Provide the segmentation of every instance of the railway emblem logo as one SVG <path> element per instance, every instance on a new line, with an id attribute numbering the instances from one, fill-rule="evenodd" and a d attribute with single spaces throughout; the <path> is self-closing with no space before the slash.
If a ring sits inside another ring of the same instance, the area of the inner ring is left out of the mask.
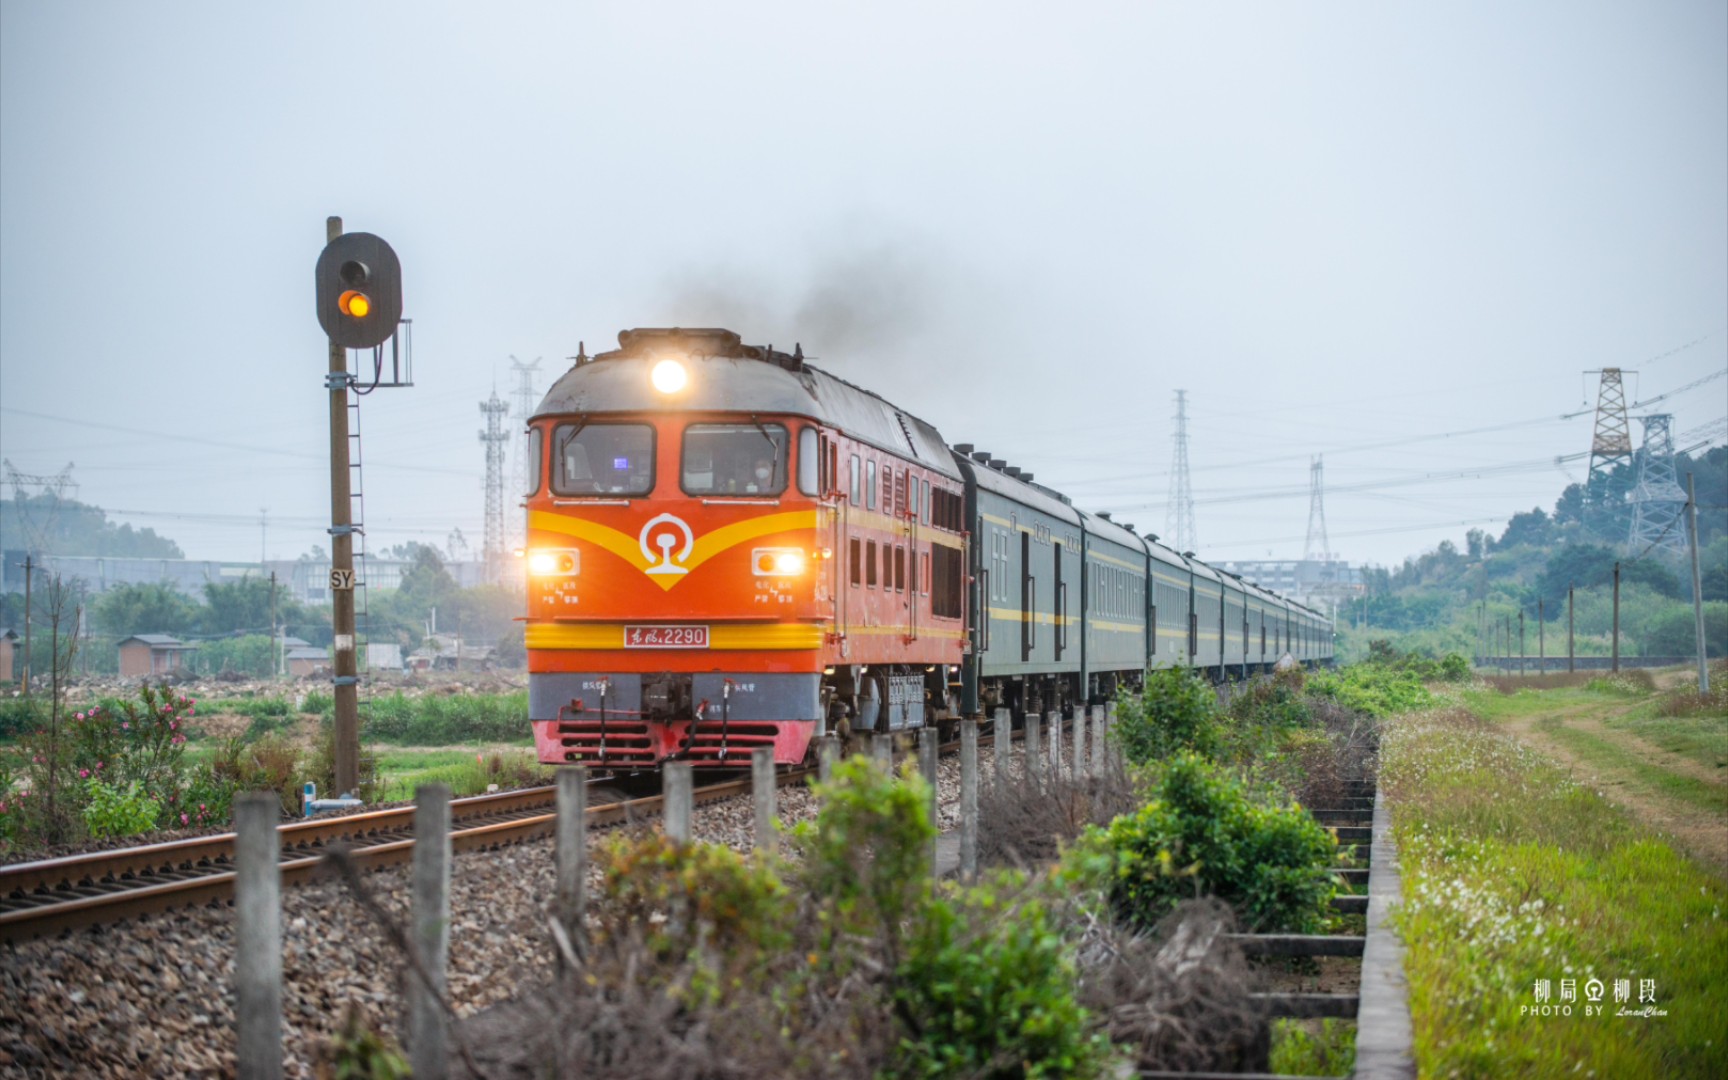
<path id="1" fill-rule="evenodd" d="M 686 566 L 678 565 L 687 561 L 694 550 L 695 540 L 692 528 L 684 521 L 671 513 L 662 513 L 650 519 L 643 527 L 639 535 L 639 546 L 649 565 L 643 569 L 647 575 L 684 575 L 690 571 Z M 679 543 L 682 539 L 682 548 L 674 555 L 673 550 Z"/>

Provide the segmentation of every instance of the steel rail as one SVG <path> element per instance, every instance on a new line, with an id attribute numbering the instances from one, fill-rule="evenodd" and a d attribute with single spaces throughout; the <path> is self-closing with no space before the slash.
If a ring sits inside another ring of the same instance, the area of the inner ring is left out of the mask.
<path id="1" fill-rule="evenodd" d="M 232 832 L 128 848 L 86 853 L 0 867 L 0 942 L 23 940 L 74 928 L 231 899 L 234 877 L 231 868 L 235 836 Z M 335 843 L 376 840 L 350 850 L 350 857 L 367 870 L 400 864 L 411 858 L 413 805 L 286 823 L 278 827 L 283 853 L 281 872 L 284 886 L 303 884 L 322 872 L 323 857 L 306 853 Z M 486 850 L 552 835 L 556 826 L 556 814 L 536 812 L 553 803 L 555 788 L 546 786 L 451 800 L 453 822 L 473 823 L 450 832 L 453 852 Z M 655 795 L 625 801 L 590 805 L 587 812 L 589 827 L 607 827 L 659 810 L 663 797 Z M 747 793 L 752 782 L 747 777 L 710 785 L 694 791 L 697 806 Z M 798 768 L 777 775 L 781 787 L 814 776 L 816 769 Z M 958 741 L 939 745 L 943 756 L 958 751 Z M 1015 730 L 1010 739 L 1021 742 L 1023 732 Z"/>
<path id="2" fill-rule="evenodd" d="M 66 880 L 71 872 L 90 873 L 104 855 L 115 856 L 110 865 L 141 865 L 154 869 L 155 883 L 129 887 L 84 876 L 59 890 L 79 892 L 78 896 L 0 911 L 0 941 L 16 941 L 140 915 L 230 900 L 236 873 L 219 867 L 213 852 L 224 861 L 231 859 L 233 833 L 209 837 L 11 867 L 14 880 Z M 452 806 L 466 804 L 464 818 L 475 823 L 452 829 L 450 837 L 453 852 L 489 850 L 550 835 L 556 830 L 556 812 L 524 812 L 550 803 L 550 787 L 453 801 Z M 319 844 L 378 835 L 389 820 L 412 820 L 412 806 L 316 822 L 291 823 L 278 827 L 284 841 L 281 871 L 283 886 L 304 884 L 326 873 L 323 856 L 303 853 L 316 836 Z M 586 812 L 589 828 L 616 825 L 659 810 L 663 796 L 654 795 L 626 801 L 591 805 Z M 364 869 L 380 869 L 409 862 L 414 842 L 410 835 L 354 848 L 349 856 Z M 751 783 L 748 778 L 704 786 L 693 793 L 698 806 L 748 793 Z M 778 775 L 778 785 L 805 781 L 815 771 L 801 768 Z M 359 831 L 344 832 L 306 828 L 311 825 L 335 825 L 364 818 Z M 185 864 L 190 853 L 206 861 L 190 869 Z"/>

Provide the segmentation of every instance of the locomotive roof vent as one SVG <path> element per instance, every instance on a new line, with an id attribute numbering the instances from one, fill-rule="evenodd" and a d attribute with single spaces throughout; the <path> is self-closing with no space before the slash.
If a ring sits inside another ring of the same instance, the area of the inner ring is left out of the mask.
<path id="1" fill-rule="evenodd" d="M 987 463 L 990 468 L 999 471 L 1004 471 L 1007 465 L 1006 459 L 990 458 Z"/>
<path id="2" fill-rule="evenodd" d="M 1034 475 L 1032 472 L 1024 471 L 1020 471 L 1018 474 L 1020 479 L 1030 484 L 1034 481 Z"/>
<path id="3" fill-rule="evenodd" d="M 970 453 L 971 458 L 976 462 L 988 466 L 991 460 L 990 453 L 983 451 L 978 451 Z"/>
<path id="4" fill-rule="evenodd" d="M 971 456 L 975 448 L 974 444 L 966 443 L 957 443 L 953 445 L 953 450 L 958 453 L 965 456 Z"/>
<path id="5" fill-rule="evenodd" d="M 1099 517 L 1106 521 L 1111 521 L 1112 517 L 1111 513 L 1107 511 L 1099 511 L 1097 515 Z"/>
<path id="6" fill-rule="evenodd" d="M 1017 467 L 1004 465 L 1002 471 L 1011 477 L 1022 478 L 1022 470 Z"/>
<path id="7" fill-rule="evenodd" d="M 777 351 L 771 346 L 752 346 L 744 344 L 740 335 L 725 328 L 675 328 L 638 328 L 621 331 L 618 336 L 620 349 L 594 355 L 593 361 L 645 358 L 722 358 L 760 360 L 793 371 L 803 370 L 805 360 L 800 343 L 792 355 Z"/>

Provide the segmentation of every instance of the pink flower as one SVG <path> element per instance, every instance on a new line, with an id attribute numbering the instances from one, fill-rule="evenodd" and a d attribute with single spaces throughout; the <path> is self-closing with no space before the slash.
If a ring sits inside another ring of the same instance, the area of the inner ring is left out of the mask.
<path id="1" fill-rule="evenodd" d="M 171 720 L 169 724 L 169 730 L 177 730 L 177 722 Z"/>
<path id="2" fill-rule="evenodd" d="M 123 721 L 122 726 L 123 729 L 128 730 L 130 729 L 129 721 Z"/>
<path id="3" fill-rule="evenodd" d="M 79 721 L 84 721 L 86 718 L 86 713 L 80 712 L 75 714 L 75 719 Z"/>
<path id="4" fill-rule="evenodd" d="M 185 813 L 180 814 L 180 818 L 182 825 L 189 824 L 189 816 Z"/>
<path id="5" fill-rule="evenodd" d="M 101 770 L 105 767 L 105 763 L 99 761 L 96 765 L 97 770 Z"/>
<path id="6" fill-rule="evenodd" d="M 86 779 L 91 775 L 88 769 L 79 769 L 79 775 L 81 779 Z"/>
<path id="7" fill-rule="evenodd" d="M 206 804 L 199 804 L 199 809 L 202 813 L 207 810 Z"/>

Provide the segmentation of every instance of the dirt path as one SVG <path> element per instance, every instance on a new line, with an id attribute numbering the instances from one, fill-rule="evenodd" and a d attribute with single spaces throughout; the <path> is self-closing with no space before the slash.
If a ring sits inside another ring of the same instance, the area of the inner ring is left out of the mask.
<path id="1" fill-rule="evenodd" d="M 1508 718 L 1502 722 L 1506 730 L 1539 751 L 1571 768 L 1580 779 L 1588 782 L 1609 799 L 1627 808 L 1645 823 L 1674 842 L 1675 846 L 1719 875 L 1728 878 L 1728 817 L 1684 800 L 1653 786 L 1630 767 L 1587 759 L 1541 726 L 1550 721 L 1614 746 L 1633 759 L 1666 772 L 1697 781 L 1719 790 L 1728 790 L 1728 775 L 1648 742 L 1627 731 L 1609 726 L 1606 722 L 1632 709 L 1637 703 L 1576 706 L 1544 714 Z"/>

